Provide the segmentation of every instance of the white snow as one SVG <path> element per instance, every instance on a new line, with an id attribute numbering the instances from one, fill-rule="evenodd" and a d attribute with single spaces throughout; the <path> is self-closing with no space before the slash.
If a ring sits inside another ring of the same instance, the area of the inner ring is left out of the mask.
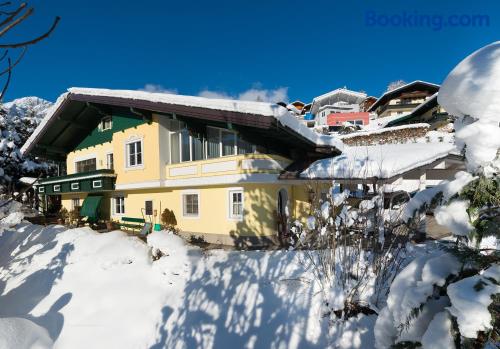
<path id="1" fill-rule="evenodd" d="M 470 169 L 474 171 L 481 167 L 485 170 L 485 174 L 490 175 L 494 172 L 498 172 L 500 162 L 497 157 L 496 163 L 492 164 L 500 147 L 500 86 L 498 82 L 500 78 L 500 41 L 497 41 L 474 52 L 457 65 L 449 74 L 442 85 L 438 97 L 438 101 L 450 114 L 461 117 L 471 117 L 473 121 L 459 120 L 456 124 L 456 137 L 458 145 L 466 144 L 466 155 Z"/>
<path id="2" fill-rule="evenodd" d="M 472 231 L 473 227 L 470 222 L 469 216 L 467 212 L 469 205 L 468 201 L 459 200 L 455 200 L 447 205 L 437 207 L 434 211 L 436 222 L 440 225 L 447 227 L 454 235 L 459 235 L 466 236 Z"/>
<path id="3" fill-rule="evenodd" d="M 396 277 L 391 285 L 386 307 L 380 313 L 375 326 L 375 335 L 377 348 L 386 348 L 396 342 L 408 340 L 413 341 L 420 341 L 435 314 L 443 310 L 449 303 L 445 296 L 437 300 L 429 299 L 433 294 L 435 286 L 443 286 L 447 277 L 452 274 L 457 274 L 460 269 L 460 265 L 454 256 L 440 251 L 432 251 L 431 253 L 416 258 L 403 269 Z M 397 331 L 410 319 L 413 310 L 418 308 L 424 303 L 423 309 L 415 319 L 411 320 L 408 327 L 404 327 L 402 331 Z"/>
<path id="4" fill-rule="evenodd" d="M 322 317 L 322 299 L 319 288 L 306 268 L 304 255 L 299 251 L 247 251 L 203 250 L 186 244 L 178 236 L 165 232 L 153 232 L 147 243 L 164 254 L 160 259 L 153 261 L 150 247 L 138 239 L 117 231 L 101 234 L 87 228 L 67 229 L 61 226 L 43 227 L 24 223 L 11 230 L 5 230 L 0 236 L 0 318 L 22 318 L 30 321 L 46 331 L 57 348 L 161 348 L 165 347 L 192 348 L 259 348 L 264 347 L 287 348 L 325 348 L 329 344 L 327 323 Z M 374 319 L 361 317 L 344 328 L 339 328 L 335 335 L 343 349 L 352 347 L 347 339 L 352 337 L 363 348 L 372 348 L 363 344 L 364 338 L 373 338 L 372 326 Z M 29 333 L 37 338 L 46 338 L 34 329 Z M 9 331 L 7 322 L 0 323 L 0 331 Z"/>
<path id="5" fill-rule="evenodd" d="M 49 349 L 53 347 L 53 343 L 46 329 L 37 325 L 31 321 L 23 318 L 0 318 L 0 348 L 7 349 Z"/>
<path id="6" fill-rule="evenodd" d="M 425 333 L 422 337 L 421 343 L 423 349 L 455 349 L 455 346 L 451 332 L 452 323 L 448 311 L 444 311 L 435 315 L 433 319 L 429 324 L 428 328 Z"/>
<path id="7" fill-rule="evenodd" d="M 451 181 L 445 180 L 434 187 L 426 189 L 415 194 L 406 205 L 402 217 L 403 221 L 407 221 L 413 217 L 416 211 L 418 211 L 422 206 L 426 205 L 428 206 L 439 192 L 443 194 L 443 200 L 446 201 L 459 192 L 468 184 L 477 178 L 465 171 L 460 171 L 455 174 L 455 179 Z"/>
<path id="8" fill-rule="evenodd" d="M 194 96 L 187 96 L 175 94 L 157 93 L 134 90 L 119 90 L 103 89 L 83 88 L 73 87 L 59 97 L 55 104 L 50 108 L 45 117 L 40 124 L 21 149 L 22 155 L 30 148 L 32 144 L 45 129 L 57 110 L 68 98 L 72 94 L 91 96 L 102 96 L 146 101 L 157 103 L 179 105 L 194 107 L 206 108 L 216 110 L 229 111 L 256 115 L 254 117 L 265 116 L 271 116 L 278 120 L 281 124 L 288 127 L 314 143 L 318 145 L 335 147 L 341 151 L 343 146 L 341 141 L 335 137 L 319 134 L 310 129 L 305 125 L 291 112 L 279 105 L 271 103 L 238 100 L 222 99 L 216 99 Z"/>
<path id="9" fill-rule="evenodd" d="M 364 179 L 373 177 L 384 178 L 389 178 L 416 168 L 420 166 L 426 165 L 445 157 L 456 150 L 455 145 L 448 143 L 429 144 L 425 143 L 408 143 L 406 144 L 386 144 L 382 145 L 345 147 L 341 155 L 316 161 L 307 169 L 301 173 L 301 177 L 310 179 L 319 178 L 357 178 Z"/>
<path id="10" fill-rule="evenodd" d="M 447 291 L 452 305 L 448 309 L 452 315 L 456 316 L 461 335 L 470 338 L 477 338 L 477 332 L 491 329 L 492 325 L 492 319 L 488 307 L 492 301 L 492 295 L 500 292 L 500 265 L 493 265 L 482 273 L 482 275 L 476 275 L 461 280 L 448 286 Z M 487 278 L 493 278 L 498 283 L 495 284 Z M 482 288 L 475 289 L 480 282 Z"/>

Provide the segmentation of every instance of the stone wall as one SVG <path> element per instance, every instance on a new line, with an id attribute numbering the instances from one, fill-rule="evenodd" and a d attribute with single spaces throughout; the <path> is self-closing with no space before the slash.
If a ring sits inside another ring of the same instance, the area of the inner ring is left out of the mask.
<path id="1" fill-rule="evenodd" d="M 340 137 L 343 143 L 350 146 L 357 146 L 381 144 L 396 143 L 405 143 L 409 141 L 414 141 L 418 138 L 424 137 L 429 130 L 429 124 L 417 124 L 413 125 L 407 125 L 408 127 L 395 127 L 382 129 L 370 132 L 358 132 Z"/>

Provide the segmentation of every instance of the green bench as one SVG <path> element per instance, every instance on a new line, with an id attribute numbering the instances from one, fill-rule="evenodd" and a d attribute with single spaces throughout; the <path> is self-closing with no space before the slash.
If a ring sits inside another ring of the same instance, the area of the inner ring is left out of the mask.
<path id="1" fill-rule="evenodd" d="M 145 219 L 141 218 L 126 217 L 122 217 L 120 222 L 119 225 L 121 229 L 141 230 L 139 231 L 141 231 L 140 235 L 145 235 L 150 231 L 151 227 L 151 223 L 146 223 Z"/>

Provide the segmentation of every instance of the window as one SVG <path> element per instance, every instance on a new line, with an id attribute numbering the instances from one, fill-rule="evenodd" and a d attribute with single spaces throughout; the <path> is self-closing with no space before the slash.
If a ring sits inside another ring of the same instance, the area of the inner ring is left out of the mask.
<path id="1" fill-rule="evenodd" d="M 53 191 L 55 192 L 59 192 L 61 188 L 60 189 L 60 185 L 53 185 Z"/>
<path id="2" fill-rule="evenodd" d="M 76 209 L 80 208 L 80 199 L 78 198 L 73 198 L 72 201 L 72 209 Z"/>
<path id="3" fill-rule="evenodd" d="M 183 162 L 190 161 L 190 155 L 191 157 L 190 150 L 190 139 L 189 132 L 187 128 L 183 128 L 180 133 L 181 139 L 181 161 Z"/>
<path id="4" fill-rule="evenodd" d="M 215 158 L 220 156 L 220 134 L 219 129 L 212 128 L 208 127 L 210 128 L 207 128 L 207 157 L 210 158 Z"/>
<path id="5" fill-rule="evenodd" d="M 110 130 L 112 127 L 112 118 L 110 117 L 106 117 L 102 119 L 100 125 L 100 131 Z"/>
<path id="6" fill-rule="evenodd" d="M 147 201 L 145 201 L 145 215 L 149 215 L 149 216 L 153 215 L 153 201 L 149 200 Z"/>
<path id="7" fill-rule="evenodd" d="M 233 132 L 222 130 L 221 131 L 222 152 L 222 156 L 225 156 L 234 155 L 235 153 L 236 138 L 236 134 Z"/>
<path id="8" fill-rule="evenodd" d="M 139 166 L 143 164 L 142 157 L 142 141 L 133 141 L 135 142 L 128 143 L 127 146 L 127 167 L 134 167 Z"/>
<path id="9" fill-rule="evenodd" d="M 195 217 L 199 215 L 199 195 L 197 194 L 183 194 L 183 215 L 186 216 L 193 216 Z"/>
<path id="10" fill-rule="evenodd" d="M 190 161 L 195 161 L 239 154 L 252 153 L 255 149 L 254 145 L 240 138 L 236 132 L 229 130 L 212 127 L 206 127 L 206 134 L 187 128 L 185 123 L 175 120 L 169 120 L 170 140 L 170 163 L 173 164 Z"/>
<path id="11" fill-rule="evenodd" d="M 71 183 L 71 190 L 79 190 L 79 183 L 77 182 L 75 183 Z"/>
<path id="12" fill-rule="evenodd" d="M 92 187 L 95 188 L 101 188 L 102 186 L 102 180 L 94 180 L 92 183 Z"/>
<path id="13" fill-rule="evenodd" d="M 75 162 L 75 167 L 76 173 L 80 173 L 94 171 L 96 170 L 96 158 L 90 158 L 92 159 L 88 159 Z"/>
<path id="14" fill-rule="evenodd" d="M 46 189 L 42 186 L 38 188 L 38 192 L 40 193 L 44 193 L 44 189 Z"/>
<path id="15" fill-rule="evenodd" d="M 125 214 L 125 206 L 124 197 L 122 196 L 118 196 L 113 199 L 114 201 L 113 205 L 115 214 Z"/>
<path id="16" fill-rule="evenodd" d="M 243 216 L 243 191 L 241 190 L 233 190 L 229 191 L 229 214 L 230 218 L 241 219 Z"/>
<path id="17" fill-rule="evenodd" d="M 106 155 L 106 168 L 109 169 L 114 169 L 114 158 L 113 153 L 109 153 L 107 154 Z"/>

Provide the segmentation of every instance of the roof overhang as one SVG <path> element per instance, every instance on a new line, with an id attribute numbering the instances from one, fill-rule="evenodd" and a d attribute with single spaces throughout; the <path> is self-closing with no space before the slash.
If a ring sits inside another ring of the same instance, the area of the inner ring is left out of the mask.
<path id="1" fill-rule="evenodd" d="M 289 112 L 280 110 L 276 111 L 280 106 L 266 103 L 232 101 L 220 101 L 221 108 L 216 108 L 217 103 L 212 100 L 188 96 L 170 96 L 162 102 L 160 94 L 149 94 L 159 98 L 148 98 L 148 93 L 139 91 L 99 90 L 111 92 L 95 93 L 96 90 L 84 89 L 71 89 L 66 93 L 62 95 L 48 113 L 45 118 L 21 149 L 22 154 L 30 154 L 47 158 L 63 160 L 98 124 L 103 117 L 117 113 L 140 115 L 146 120 L 151 120 L 153 114 L 196 120 L 209 124 L 226 125 L 243 130 L 251 130 L 257 139 L 263 138 L 275 142 L 282 142 L 283 146 L 300 147 L 309 152 L 330 155 L 340 153 L 339 146 L 322 142 L 315 141 L 315 136 L 310 134 L 311 130 L 299 130 L 289 127 L 289 123 L 285 122 L 277 116 Z M 288 115 L 284 117 L 293 117 Z"/>

